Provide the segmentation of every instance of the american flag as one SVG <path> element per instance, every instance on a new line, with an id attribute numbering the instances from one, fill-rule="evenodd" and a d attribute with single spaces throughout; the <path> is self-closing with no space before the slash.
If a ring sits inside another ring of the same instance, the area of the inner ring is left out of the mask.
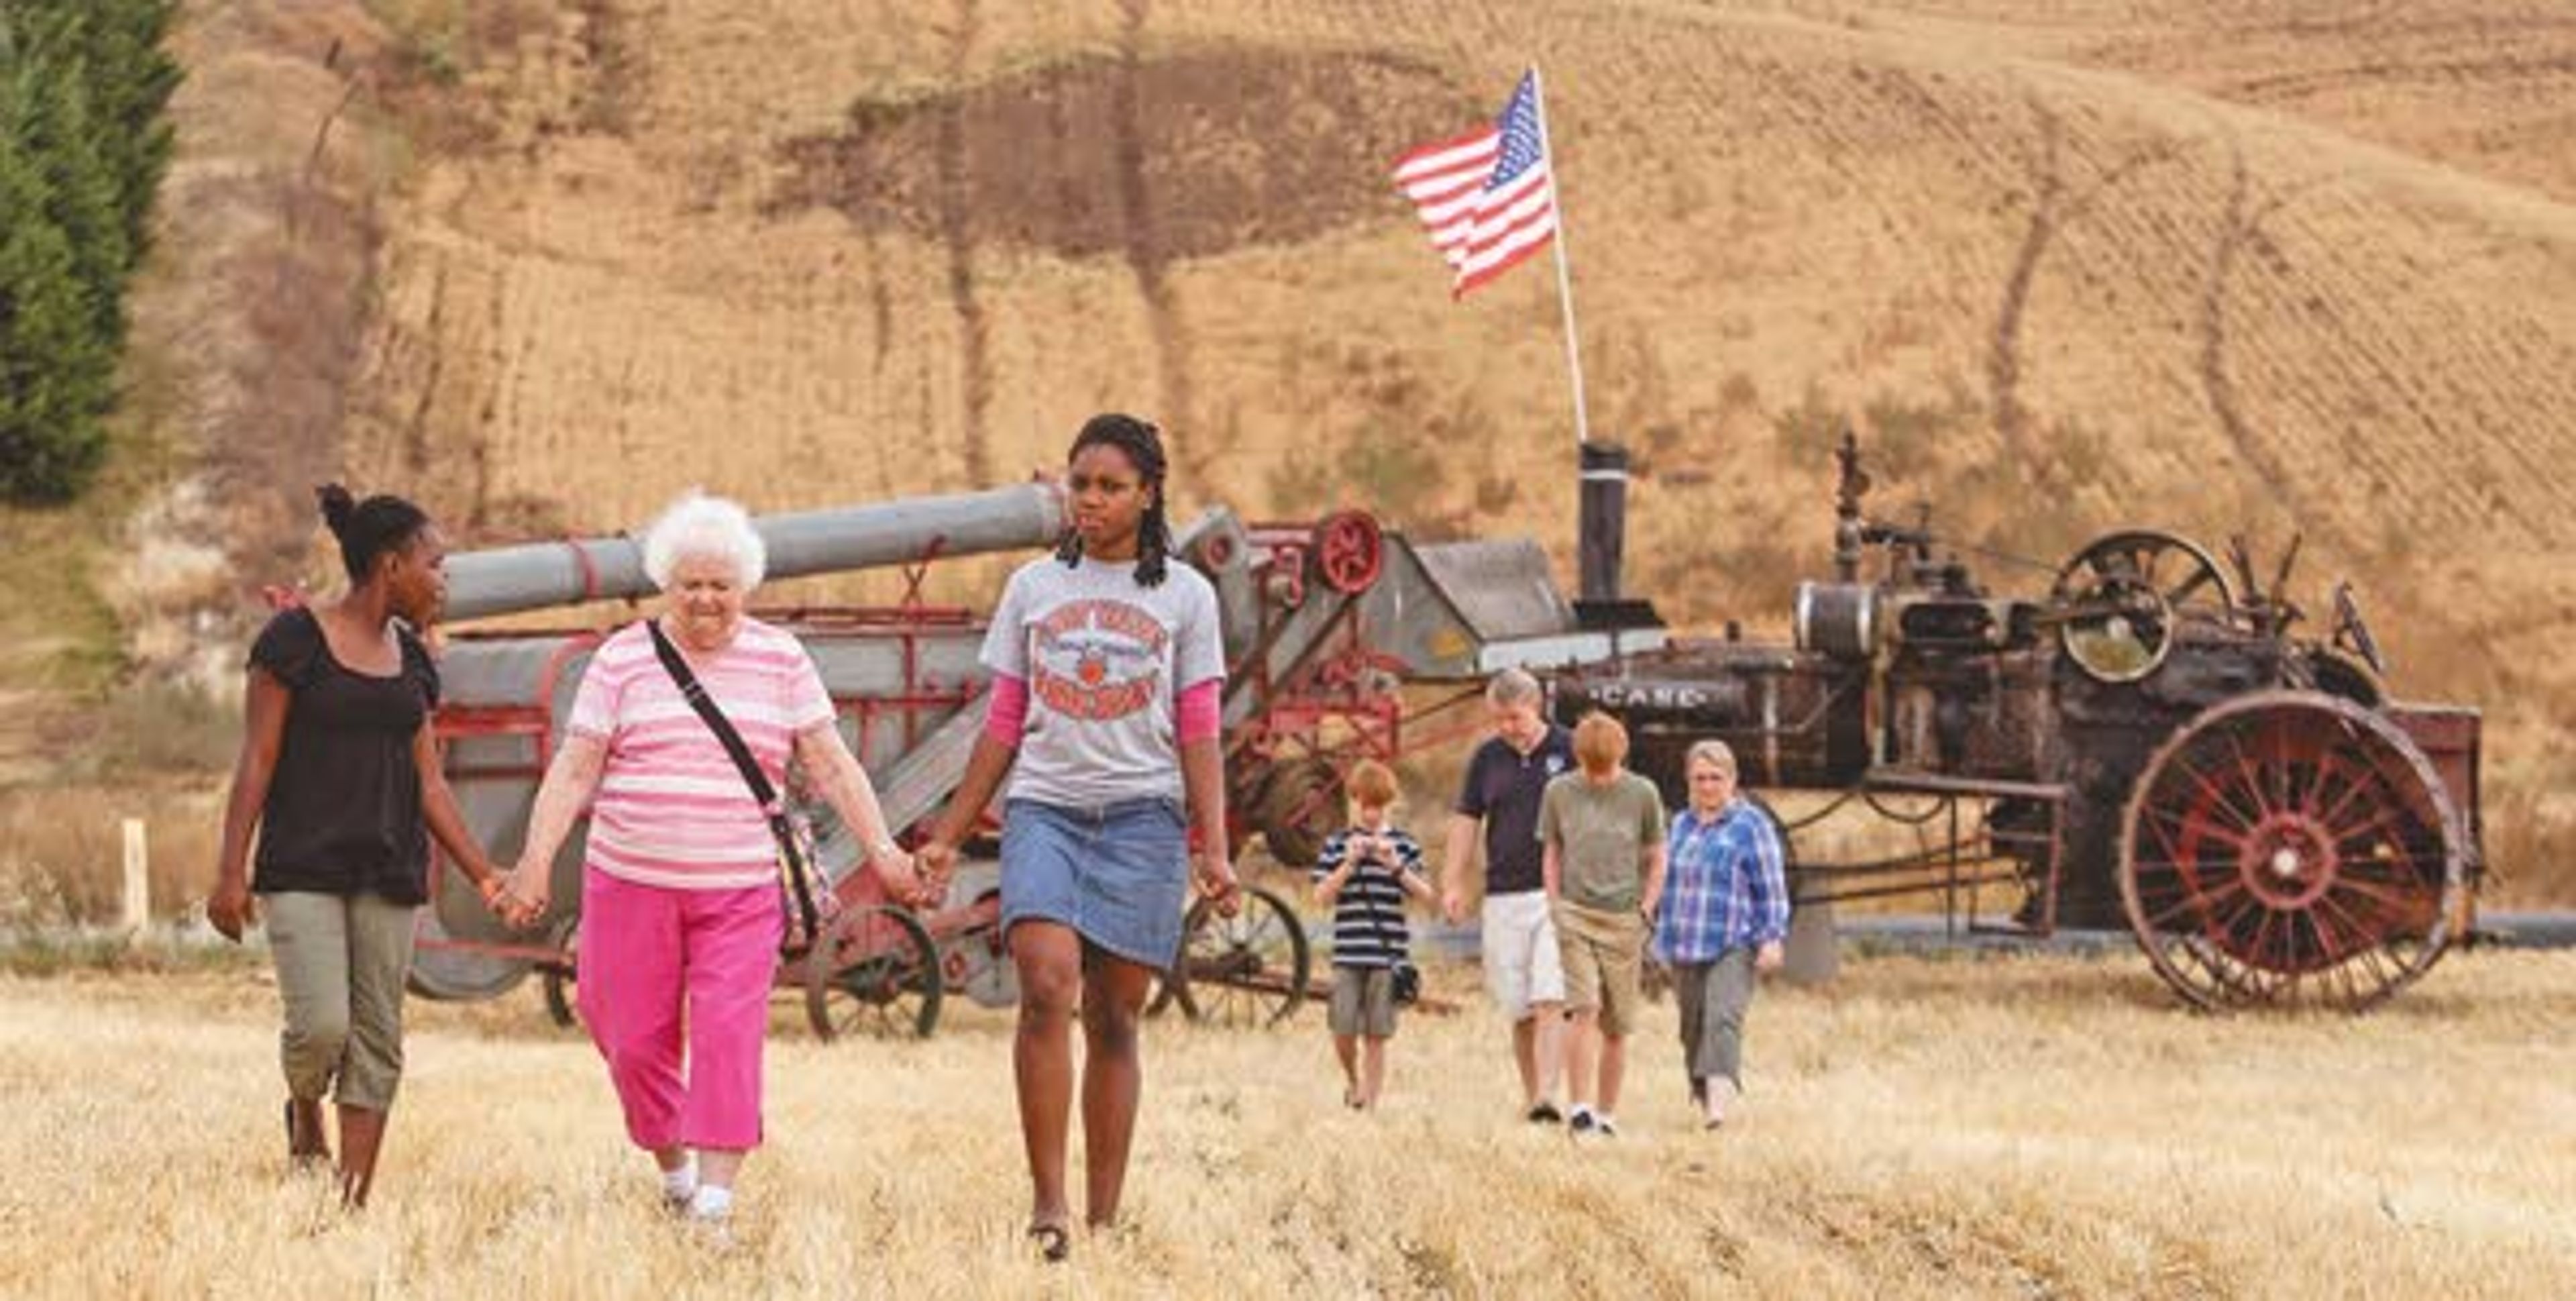
<path id="1" fill-rule="evenodd" d="M 1556 203 L 1540 126 L 1534 71 L 1522 78 L 1496 123 L 1468 135 L 1423 146 L 1399 159 L 1393 176 L 1399 188 L 1414 204 L 1433 241 L 1453 270 L 1453 298 L 1461 297 L 1547 246 L 1557 229 Z"/>

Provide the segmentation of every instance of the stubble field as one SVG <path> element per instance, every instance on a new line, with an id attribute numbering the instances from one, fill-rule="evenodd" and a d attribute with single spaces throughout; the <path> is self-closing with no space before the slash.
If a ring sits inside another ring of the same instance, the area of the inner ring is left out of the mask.
<path id="1" fill-rule="evenodd" d="M 1755 1007 L 1748 1104 L 1726 1132 L 1691 1128 L 1665 1005 L 1639 1038 L 1620 1140 L 1582 1145 L 1519 1123 L 1498 1026 L 1474 999 L 1470 967 L 1433 973 L 1469 1010 L 1405 1023 L 1381 1114 L 1343 1112 L 1317 1011 L 1268 1034 L 1156 1025 L 1149 1032 L 1147 1102 L 1124 1229 L 1078 1241 L 1072 1264 L 1040 1266 L 1018 1241 L 1024 1194 L 1000 1013 L 962 1014 L 927 1043 L 816 1045 L 781 1008 L 771 1046 L 770 1144 L 751 1163 L 735 1242 L 713 1251 L 655 1212 L 644 1160 L 625 1148 L 605 1075 L 585 1041 L 549 1029 L 529 992 L 469 1008 L 415 1003 L 410 1068 L 373 1211 L 345 1219 L 317 1182 L 285 1179 L 275 1116 L 274 991 L 256 966 L 170 977 L 0 978 L 0 1291 L 13 1296 L 342 1296 L 1149 1295 L 2284 1296 L 2564 1296 L 2576 1283 L 2576 1054 L 2561 1030 L 2576 1011 L 2576 956 L 2457 954 L 2396 1004 L 2366 1019 L 2193 1016 L 2174 1008 L 2133 958 L 1858 959 L 1822 990 L 1768 986 Z"/>

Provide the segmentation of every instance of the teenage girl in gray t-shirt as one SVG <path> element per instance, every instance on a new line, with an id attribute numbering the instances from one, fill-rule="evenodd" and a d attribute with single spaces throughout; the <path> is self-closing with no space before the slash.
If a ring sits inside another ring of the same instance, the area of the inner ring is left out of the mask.
<path id="1" fill-rule="evenodd" d="M 1085 1109 L 1088 1225 L 1115 1222 L 1140 1093 L 1138 1021 L 1154 975 L 1177 959 L 1189 890 L 1191 827 L 1199 835 L 1198 890 L 1229 916 L 1237 906 L 1237 885 L 1228 857 L 1218 716 L 1223 664 L 1215 593 L 1203 575 L 1170 561 L 1165 451 L 1153 424 L 1110 413 L 1085 424 L 1070 451 L 1066 485 L 1074 524 L 1056 553 L 1015 572 L 993 617 L 981 658 L 993 676 L 987 720 L 960 786 L 916 860 L 935 879 L 948 874 L 960 844 L 1009 776 L 1002 837 L 1001 921 L 1018 975 L 1021 1005 L 1013 1059 L 1035 1201 L 1028 1233 L 1048 1260 L 1062 1259 L 1069 1248 L 1065 1167 L 1073 1078 L 1069 1031 L 1075 1006 L 1082 1008 L 1086 1053 Z"/>

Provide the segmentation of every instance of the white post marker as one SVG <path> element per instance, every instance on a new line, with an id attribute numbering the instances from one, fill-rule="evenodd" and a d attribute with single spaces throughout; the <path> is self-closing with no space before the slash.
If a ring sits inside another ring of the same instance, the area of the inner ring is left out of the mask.
<path id="1" fill-rule="evenodd" d="M 1565 214 L 1561 178 L 1557 171 L 1559 158 L 1548 129 L 1543 81 L 1534 62 L 1530 69 L 1542 154 L 1551 173 L 1548 182 L 1555 211 L 1555 229 L 1551 238 L 1555 249 L 1566 350 L 1571 380 L 1578 443 L 1588 443 L 1588 424 L 1583 377 L 1579 361 L 1575 313 L 1571 290 Z"/>
<path id="2" fill-rule="evenodd" d="M 139 936 L 149 923 L 148 845 L 145 821 L 139 818 L 127 817 L 122 820 L 123 866 L 123 882 L 121 928 L 130 937 Z"/>

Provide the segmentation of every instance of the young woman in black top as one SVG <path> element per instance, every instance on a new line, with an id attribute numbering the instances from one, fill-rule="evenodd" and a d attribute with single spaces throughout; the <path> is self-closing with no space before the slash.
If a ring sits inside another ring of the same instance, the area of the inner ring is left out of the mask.
<path id="1" fill-rule="evenodd" d="M 340 1139 L 339 1180 L 345 1205 L 364 1205 L 402 1064 L 401 1014 L 416 908 L 427 901 L 427 840 L 432 837 L 492 903 L 500 877 L 470 834 L 439 769 L 430 720 L 439 692 L 436 669 L 414 630 L 428 626 L 445 600 L 444 545 L 437 527 L 416 505 L 384 494 L 357 501 L 336 483 L 318 490 L 323 514 L 340 547 L 350 589 L 336 602 L 281 612 L 265 627 L 250 651 L 244 735 L 227 809 L 209 920 L 236 942 L 264 908 L 285 1011 L 280 1050 L 290 1095 L 285 1109 L 291 1162 L 307 1169 L 329 1160 L 320 1099 L 336 1085 Z M 254 875 L 248 868 L 254 829 L 259 834 Z"/>

